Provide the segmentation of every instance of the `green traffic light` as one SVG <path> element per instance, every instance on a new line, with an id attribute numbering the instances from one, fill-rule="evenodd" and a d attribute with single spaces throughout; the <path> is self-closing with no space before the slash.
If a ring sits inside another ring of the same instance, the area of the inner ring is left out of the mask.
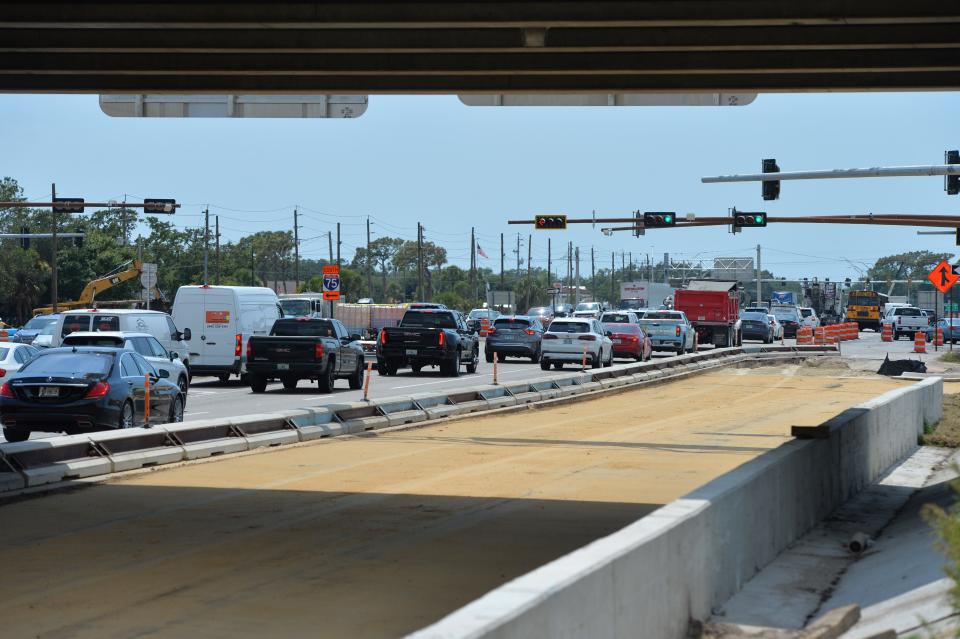
<path id="1" fill-rule="evenodd" d="M 763 221 L 763 220 L 762 216 L 755 216 L 755 221 L 757 224 L 761 224 Z"/>
<path id="2" fill-rule="evenodd" d="M 664 221 L 667 223 L 669 223 L 672 221 L 672 217 L 668 215 L 664 217 Z"/>

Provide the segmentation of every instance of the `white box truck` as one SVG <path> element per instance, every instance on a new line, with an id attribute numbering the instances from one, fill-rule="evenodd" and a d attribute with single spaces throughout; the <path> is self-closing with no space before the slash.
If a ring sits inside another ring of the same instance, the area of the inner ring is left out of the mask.
<path id="1" fill-rule="evenodd" d="M 247 342 L 252 335 L 268 335 L 274 323 L 282 314 L 277 294 L 271 289 L 262 287 L 218 286 L 180 286 L 175 297 L 172 314 L 176 326 L 184 331 L 189 327 L 191 334 L 188 343 L 190 354 L 190 368 L 193 376 L 216 376 L 224 383 L 232 375 L 244 376 L 245 372 Z"/>
<path id="2" fill-rule="evenodd" d="M 674 291 L 673 287 L 660 283 L 651 283 L 644 281 L 621 282 L 620 291 L 620 301 L 619 308 L 632 310 L 641 309 L 659 309 L 668 299 L 672 302 Z"/>

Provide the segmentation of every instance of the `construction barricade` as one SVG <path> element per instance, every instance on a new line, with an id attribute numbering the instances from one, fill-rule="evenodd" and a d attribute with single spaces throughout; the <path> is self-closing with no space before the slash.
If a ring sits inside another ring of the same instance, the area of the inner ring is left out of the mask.
<path id="1" fill-rule="evenodd" d="M 926 353 L 926 336 L 924 332 L 919 331 L 915 333 L 914 351 L 913 349 L 913 353 Z"/>
<path id="2" fill-rule="evenodd" d="M 934 336 L 934 345 L 939 347 L 944 345 L 944 336 L 942 327 L 935 327 Z"/>
<path id="3" fill-rule="evenodd" d="M 816 327 L 814 335 L 815 335 L 815 341 L 816 345 L 826 345 L 826 327 Z"/>
<path id="4" fill-rule="evenodd" d="M 489 335 L 490 321 L 488 318 L 481 318 L 480 323 L 480 333 L 479 333 L 481 337 L 485 337 Z"/>
<path id="5" fill-rule="evenodd" d="M 893 342 L 893 329 L 892 324 L 888 323 L 882 324 L 881 335 L 881 340 L 884 342 Z"/>
<path id="6" fill-rule="evenodd" d="M 797 345 L 812 345 L 814 342 L 814 331 L 812 327 L 804 326 L 798 329 L 796 341 Z"/>

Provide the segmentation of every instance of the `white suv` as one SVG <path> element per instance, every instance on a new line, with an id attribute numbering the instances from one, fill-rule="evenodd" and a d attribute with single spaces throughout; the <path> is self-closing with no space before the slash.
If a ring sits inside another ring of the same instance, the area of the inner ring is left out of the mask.
<path id="1" fill-rule="evenodd" d="M 613 342 L 605 332 L 597 319 L 585 318 L 557 318 L 551 323 L 547 332 L 543 334 L 541 350 L 541 369 L 548 370 L 551 364 L 558 370 L 562 368 L 564 363 L 581 363 L 585 356 L 588 363 L 594 368 L 613 365 Z"/>
<path id="2" fill-rule="evenodd" d="M 817 328 L 820 324 L 820 320 L 815 313 L 814 309 L 807 307 L 797 307 L 802 317 L 802 326 L 812 328 Z"/>

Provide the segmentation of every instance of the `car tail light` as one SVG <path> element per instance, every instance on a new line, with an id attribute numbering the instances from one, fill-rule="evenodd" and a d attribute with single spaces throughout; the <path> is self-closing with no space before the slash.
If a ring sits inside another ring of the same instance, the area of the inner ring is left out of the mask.
<path id="1" fill-rule="evenodd" d="M 495 327 L 491 326 L 487 329 L 488 336 L 495 333 L 497 329 Z"/>
<path id="2" fill-rule="evenodd" d="M 543 339 L 558 339 L 557 335 L 549 333 L 547 333 L 543 335 Z"/>
<path id="3" fill-rule="evenodd" d="M 249 340 L 248 341 L 246 349 L 246 357 L 248 361 L 252 360 L 253 352 L 252 346 L 252 342 L 253 341 Z"/>
<path id="4" fill-rule="evenodd" d="M 676 336 L 678 336 L 678 338 L 681 334 L 681 330 L 680 326 L 677 326 L 675 329 Z"/>
<path id="5" fill-rule="evenodd" d="M 380 343 L 382 344 L 386 344 L 387 342 L 387 334 L 385 330 L 381 330 L 380 335 Z"/>
<path id="6" fill-rule="evenodd" d="M 441 330 L 438 334 L 438 343 L 441 347 L 445 345 L 445 333 Z"/>
<path id="7" fill-rule="evenodd" d="M 639 338 L 636 336 L 631 336 L 629 341 L 632 343 L 637 343 L 639 342 Z"/>
<path id="8" fill-rule="evenodd" d="M 109 392 L 110 388 L 109 384 L 100 380 L 92 386 L 85 396 L 86 399 L 99 398 L 106 396 Z"/>
<path id="9" fill-rule="evenodd" d="M 315 345 L 315 349 L 314 354 L 316 360 L 321 360 L 324 355 L 324 345 L 318 341 Z"/>
<path id="10" fill-rule="evenodd" d="M 242 334 L 236 334 L 235 339 L 235 357 L 241 357 L 242 351 Z"/>
<path id="11" fill-rule="evenodd" d="M 581 335 L 577 338 L 580 340 L 587 341 L 596 341 L 596 336 L 592 334 L 587 334 L 583 335 Z"/>
<path id="12" fill-rule="evenodd" d="M 15 397 L 9 382 L 7 382 L 0 386 L 0 397 L 11 398 Z"/>
<path id="13" fill-rule="evenodd" d="M 0 378 L 5 377 L 7 373 L 6 369 L 0 368 Z"/>
<path id="14" fill-rule="evenodd" d="M 527 329 L 525 332 L 526 334 L 531 336 L 536 335 L 536 331 L 531 329 Z"/>

